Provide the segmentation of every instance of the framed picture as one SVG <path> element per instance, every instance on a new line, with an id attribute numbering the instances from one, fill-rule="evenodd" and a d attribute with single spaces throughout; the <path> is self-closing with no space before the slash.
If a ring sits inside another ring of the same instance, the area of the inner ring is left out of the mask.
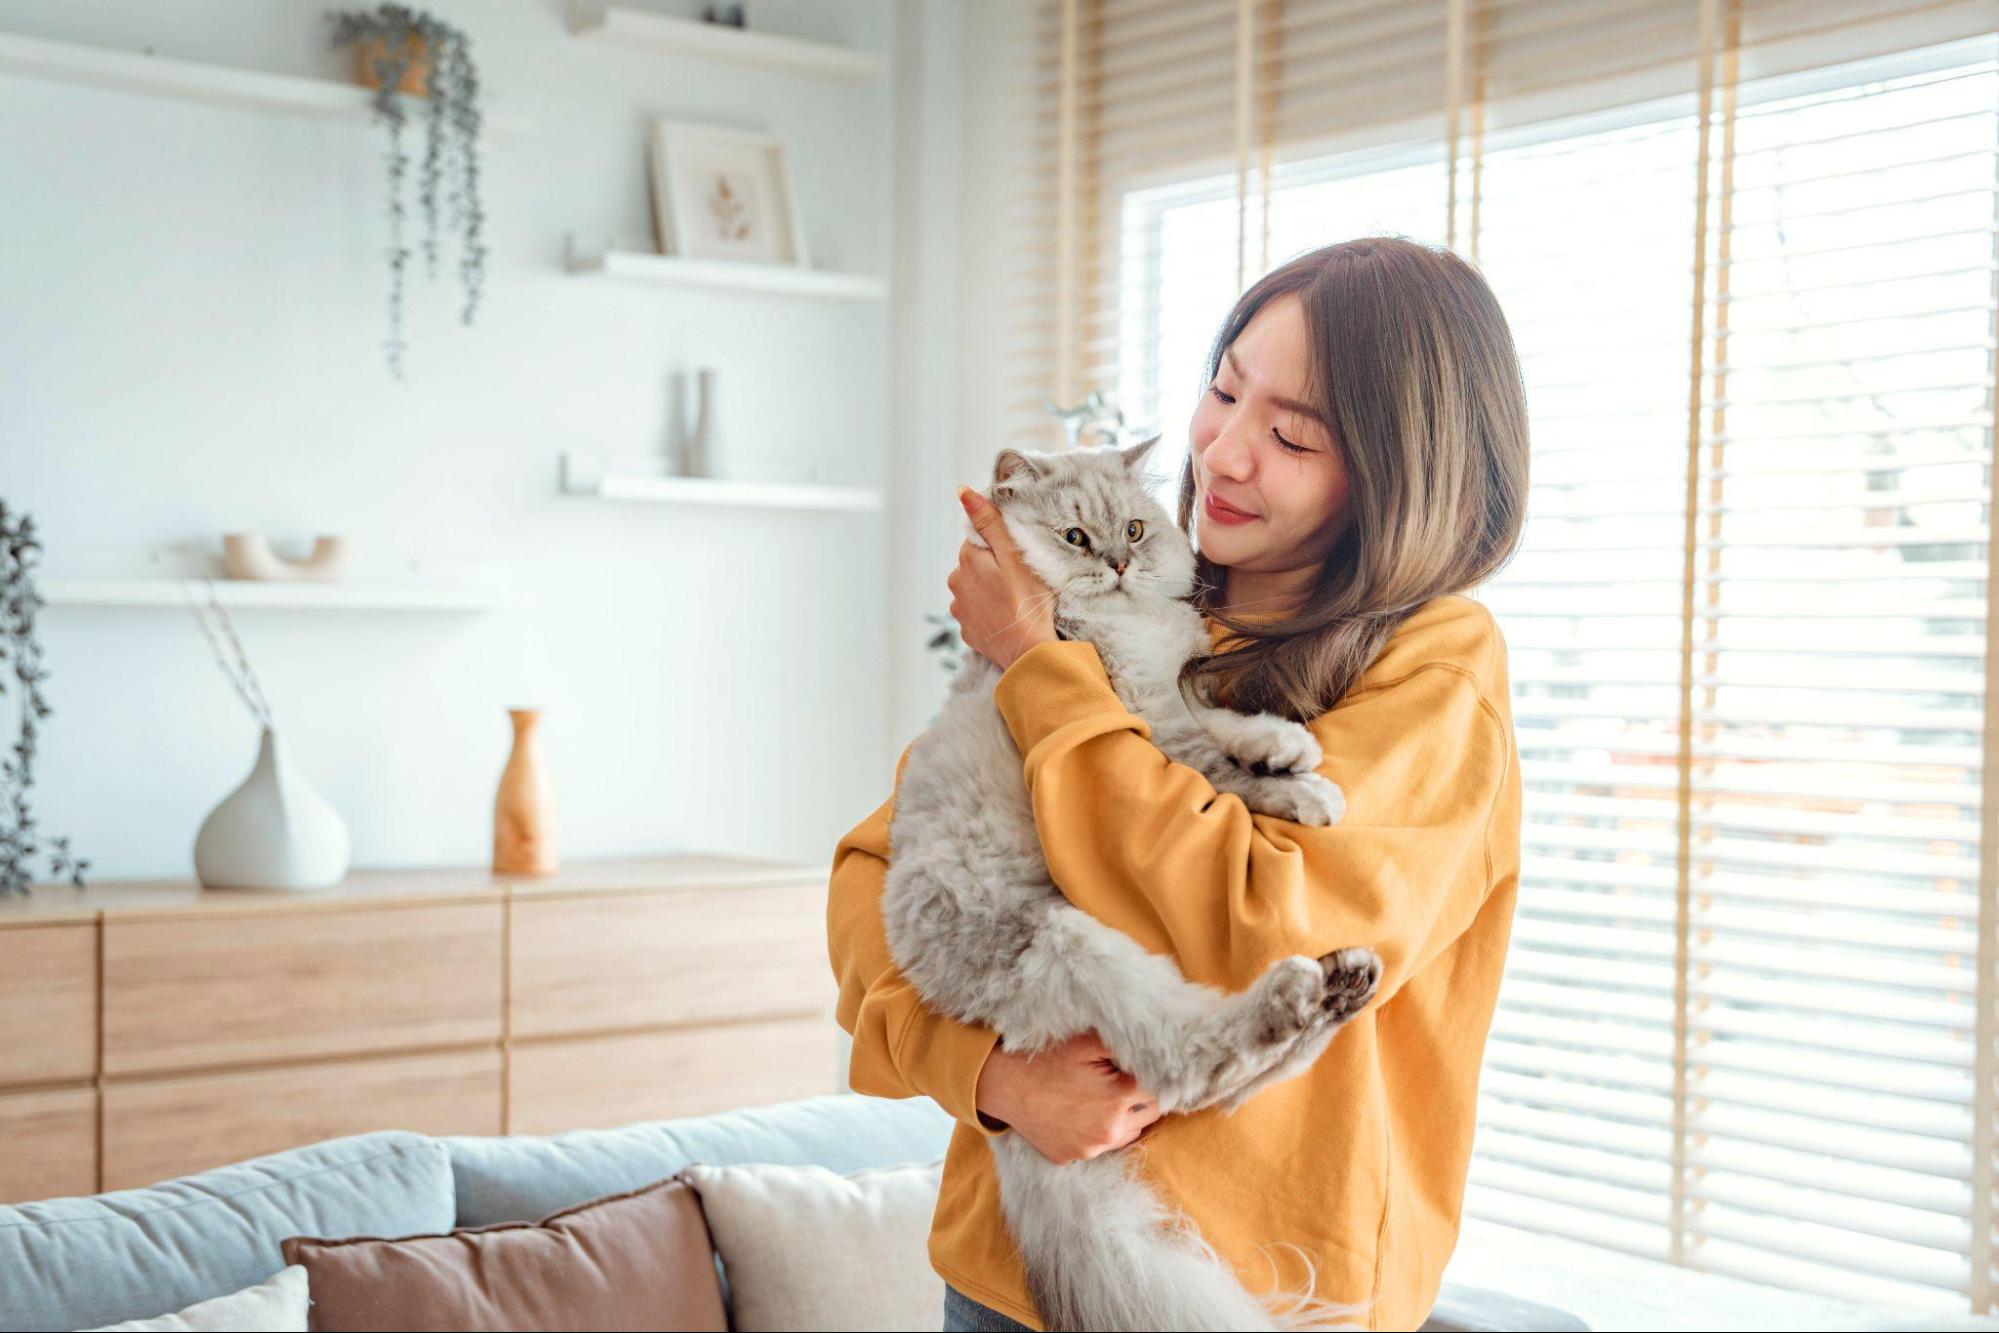
<path id="1" fill-rule="evenodd" d="M 658 118 L 651 125 L 649 151 L 655 228 L 660 252 L 689 258 L 772 263 L 805 266 L 809 263 L 781 143 L 766 133 Z"/>

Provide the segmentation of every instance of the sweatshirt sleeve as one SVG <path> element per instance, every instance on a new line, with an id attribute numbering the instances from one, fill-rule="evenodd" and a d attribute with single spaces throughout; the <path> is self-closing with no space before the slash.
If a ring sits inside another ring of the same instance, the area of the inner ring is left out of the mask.
<path id="1" fill-rule="evenodd" d="M 1004 1127 L 981 1119 L 975 1107 L 979 1074 L 999 1038 L 991 1029 L 963 1024 L 931 1010 L 894 965 L 879 907 L 890 852 L 888 834 L 894 794 L 837 843 L 829 882 L 827 924 L 829 957 L 839 986 L 836 1020 L 853 1038 L 848 1080 L 854 1091 L 887 1098 L 929 1096 L 957 1120 L 990 1136 Z M 895 772 L 898 788 L 908 753 L 906 748 Z"/>
<path id="2" fill-rule="evenodd" d="M 1020 751 L 1034 818 L 1053 881 L 1072 903 L 1151 948 L 1174 956 L 1190 979 L 1240 991 L 1277 958 L 1367 945 L 1383 958 L 1380 1003 L 1469 926 L 1483 903 L 1492 879 L 1486 840 L 1489 818 L 1512 758 L 1509 731 L 1469 670 L 1451 661 L 1433 661 L 1353 692 L 1310 725 L 1326 756 L 1319 771 L 1342 787 L 1347 809 L 1340 824 L 1317 828 L 1250 811 L 1239 796 L 1220 792 L 1195 768 L 1173 762 L 1151 742 L 1149 724 L 1123 707 L 1094 645 L 1084 639 L 1038 643 L 1010 665 L 996 686 L 996 701 Z"/>

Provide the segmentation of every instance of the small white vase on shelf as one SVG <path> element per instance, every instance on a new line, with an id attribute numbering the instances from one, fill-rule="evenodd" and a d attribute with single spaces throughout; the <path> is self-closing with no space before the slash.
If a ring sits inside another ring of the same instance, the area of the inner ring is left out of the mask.
<path id="1" fill-rule="evenodd" d="M 291 765 L 274 729 L 264 727 L 255 765 L 246 780 L 211 812 L 202 825 L 194 845 L 196 876 L 206 888 L 281 891 L 307 891 L 334 887 L 346 876 L 350 853 L 349 833 L 335 810 Z"/>
<path id="2" fill-rule="evenodd" d="M 712 367 L 698 367 L 695 373 L 696 395 L 694 424 L 691 431 L 685 434 L 681 447 L 681 469 L 684 475 L 702 478 L 718 478 L 722 476 L 717 439 L 715 389 L 717 370 Z"/>

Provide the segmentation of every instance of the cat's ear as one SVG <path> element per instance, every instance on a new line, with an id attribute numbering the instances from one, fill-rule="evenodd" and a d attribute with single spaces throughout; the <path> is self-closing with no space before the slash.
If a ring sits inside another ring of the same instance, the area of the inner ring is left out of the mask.
<path id="1" fill-rule="evenodd" d="M 1141 470 L 1145 458 L 1159 441 L 1160 436 L 1155 435 L 1130 445 L 1120 447 L 1118 451 L 1127 472 L 1135 474 Z"/>
<path id="2" fill-rule="evenodd" d="M 996 500 L 1005 495 L 1017 494 L 1024 484 L 1045 475 L 1045 462 L 1030 454 L 1010 448 L 1001 450 L 995 461 L 991 494 Z"/>

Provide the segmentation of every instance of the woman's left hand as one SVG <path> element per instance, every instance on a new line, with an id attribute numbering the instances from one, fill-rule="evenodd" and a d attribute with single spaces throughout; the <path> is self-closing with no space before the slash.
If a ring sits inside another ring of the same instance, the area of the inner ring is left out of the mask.
<path id="1" fill-rule="evenodd" d="M 990 549 L 980 547 L 968 539 L 961 545 L 957 566 L 946 582 L 953 595 L 949 613 L 957 620 L 962 642 L 1004 670 L 1033 645 L 1057 639 L 1053 614 L 1054 594 L 1023 561 L 997 507 L 976 490 L 960 486 L 958 496 L 975 529 Z"/>

